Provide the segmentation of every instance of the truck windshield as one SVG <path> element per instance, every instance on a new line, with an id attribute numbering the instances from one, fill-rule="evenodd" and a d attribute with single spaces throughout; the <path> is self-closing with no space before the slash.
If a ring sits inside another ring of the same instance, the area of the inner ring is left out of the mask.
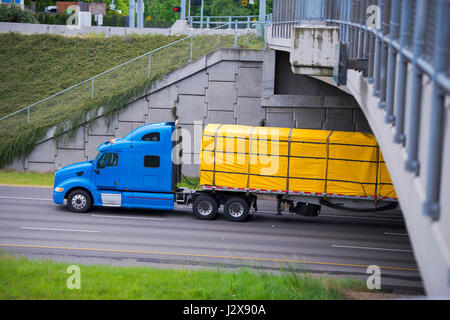
<path id="1" fill-rule="evenodd" d="M 98 161 L 97 162 L 97 169 L 104 169 L 106 167 L 107 161 L 107 153 L 101 153 L 101 155 Z"/>

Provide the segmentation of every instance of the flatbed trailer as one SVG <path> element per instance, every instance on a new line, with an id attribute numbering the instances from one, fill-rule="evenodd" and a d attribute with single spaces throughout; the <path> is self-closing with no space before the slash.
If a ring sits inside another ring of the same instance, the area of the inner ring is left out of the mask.
<path id="1" fill-rule="evenodd" d="M 322 205 L 349 210 L 370 211 L 390 209 L 397 205 L 397 197 L 374 135 L 355 132 L 335 132 L 331 131 L 210 124 L 203 131 L 200 170 L 200 184 L 202 191 L 192 196 L 194 212 L 199 218 L 212 219 L 216 216 L 216 208 L 223 204 L 225 217 L 235 221 L 244 221 L 248 216 L 248 210 L 252 204 L 255 209 L 258 196 L 271 196 L 277 200 L 277 213 L 281 214 L 283 210 L 311 217 L 318 216 Z M 202 194 L 202 201 L 194 202 L 198 194 Z M 202 202 L 203 208 L 195 208 Z"/>

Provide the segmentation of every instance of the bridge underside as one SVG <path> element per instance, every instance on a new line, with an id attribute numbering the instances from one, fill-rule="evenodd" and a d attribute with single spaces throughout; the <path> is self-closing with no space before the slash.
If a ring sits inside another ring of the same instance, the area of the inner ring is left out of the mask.
<path id="1" fill-rule="evenodd" d="M 432 78 L 425 73 L 418 73 L 418 67 L 413 62 L 394 54 L 388 58 L 388 47 L 377 50 L 380 61 L 375 58 L 374 50 L 375 46 L 369 46 L 370 36 L 366 42 L 359 41 L 348 49 L 350 53 L 356 53 L 355 57 L 362 57 L 361 52 L 366 51 L 369 57 L 369 75 L 376 78 L 374 82 L 361 72 L 350 70 L 346 71 L 347 85 L 338 87 L 353 96 L 364 114 L 371 129 L 378 141 L 398 195 L 414 250 L 428 294 L 445 297 L 450 295 L 450 201 L 450 133 L 450 95 L 436 84 L 438 77 Z M 268 42 L 271 48 L 288 54 L 292 70 L 300 75 L 319 76 L 314 78 L 333 84 L 333 78 L 329 76 L 329 67 L 337 64 L 334 46 L 339 45 L 335 37 L 328 37 L 328 44 L 318 43 L 327 37 L 317 36 L 331 29 L 324 22 L 311 24 L 303 22 L 289 25 L 283 24 L 271 26 L 268 30 Z M 356 29 L 346 41 L 365 38 L 360 29 Z M 396 80 L 400 75 L 404 74 L 404 88 L 398 92 Z M 395 110 L 386 108 L 389 99 L 394 102 L 404 100 Z M 442 129 L 441 134 L 436 134 L 436 126 Z M 441 147 L 442 154 L 435 154 Z M 429 181 L 436 181 L 435 186 Z M 405 114 L 398 113 L 397 108 Z M 339 26 L 334 28 L 339 32 Z"/>

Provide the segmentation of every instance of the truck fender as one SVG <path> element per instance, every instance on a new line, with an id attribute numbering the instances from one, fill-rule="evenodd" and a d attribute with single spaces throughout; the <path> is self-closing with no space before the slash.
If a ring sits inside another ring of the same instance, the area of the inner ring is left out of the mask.
<path id="1" fill-rule="evenodd" d="M 96 187 L 90 180 L 82 178 L 73 178 L 75 179 L 70 179 L 65 181 L 57 187 L 64 188 L 64 198 L 67 198 L 72 189 L 80 188 L 85 189 L 91 194 L 93 202 L 93 205 L 101 205 L 98 203 L 97 196 L 97 191 Z"/>

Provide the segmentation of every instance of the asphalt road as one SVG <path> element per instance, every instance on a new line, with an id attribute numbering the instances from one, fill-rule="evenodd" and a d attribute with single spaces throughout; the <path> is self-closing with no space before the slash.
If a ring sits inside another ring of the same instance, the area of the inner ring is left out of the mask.
<path id="1" fill-rule="evenodd" d="M 381 289 L 401 293 L 423 294 L 423 286 L 401 212 L 393 211 L 378 213 L 351 213 L 325 208 L 317 219 L 288 214 L 279 217 L 274 214 L 276 206 L 275 201 L 263 200 L 258 201 L 258 213 L 246 223 L 227 222 L 221 215 L 214 221 L 203 221 L 195 219 L 191 213 L 191 208 L 178 207 L 175 211 L 160 211 L 130 210 L 111 208 L 96 208 L 85 214 L 72 213 L 62 206 L 55 205 L 51 199 L 52 190 L 47 188 L 13 187 L 0 186 L 0 250 L 24 255 L 30 258 L 47 258 L 57 261 L 85 264 L 146 265 L 161 267 L 205 268 L 209 267 L 230 270 L 244 267 L 273 272 L 298 270 L 316 275 L 342 276 L 368 279 L 367 266 L 374 265 L 381 267 Z"/>

